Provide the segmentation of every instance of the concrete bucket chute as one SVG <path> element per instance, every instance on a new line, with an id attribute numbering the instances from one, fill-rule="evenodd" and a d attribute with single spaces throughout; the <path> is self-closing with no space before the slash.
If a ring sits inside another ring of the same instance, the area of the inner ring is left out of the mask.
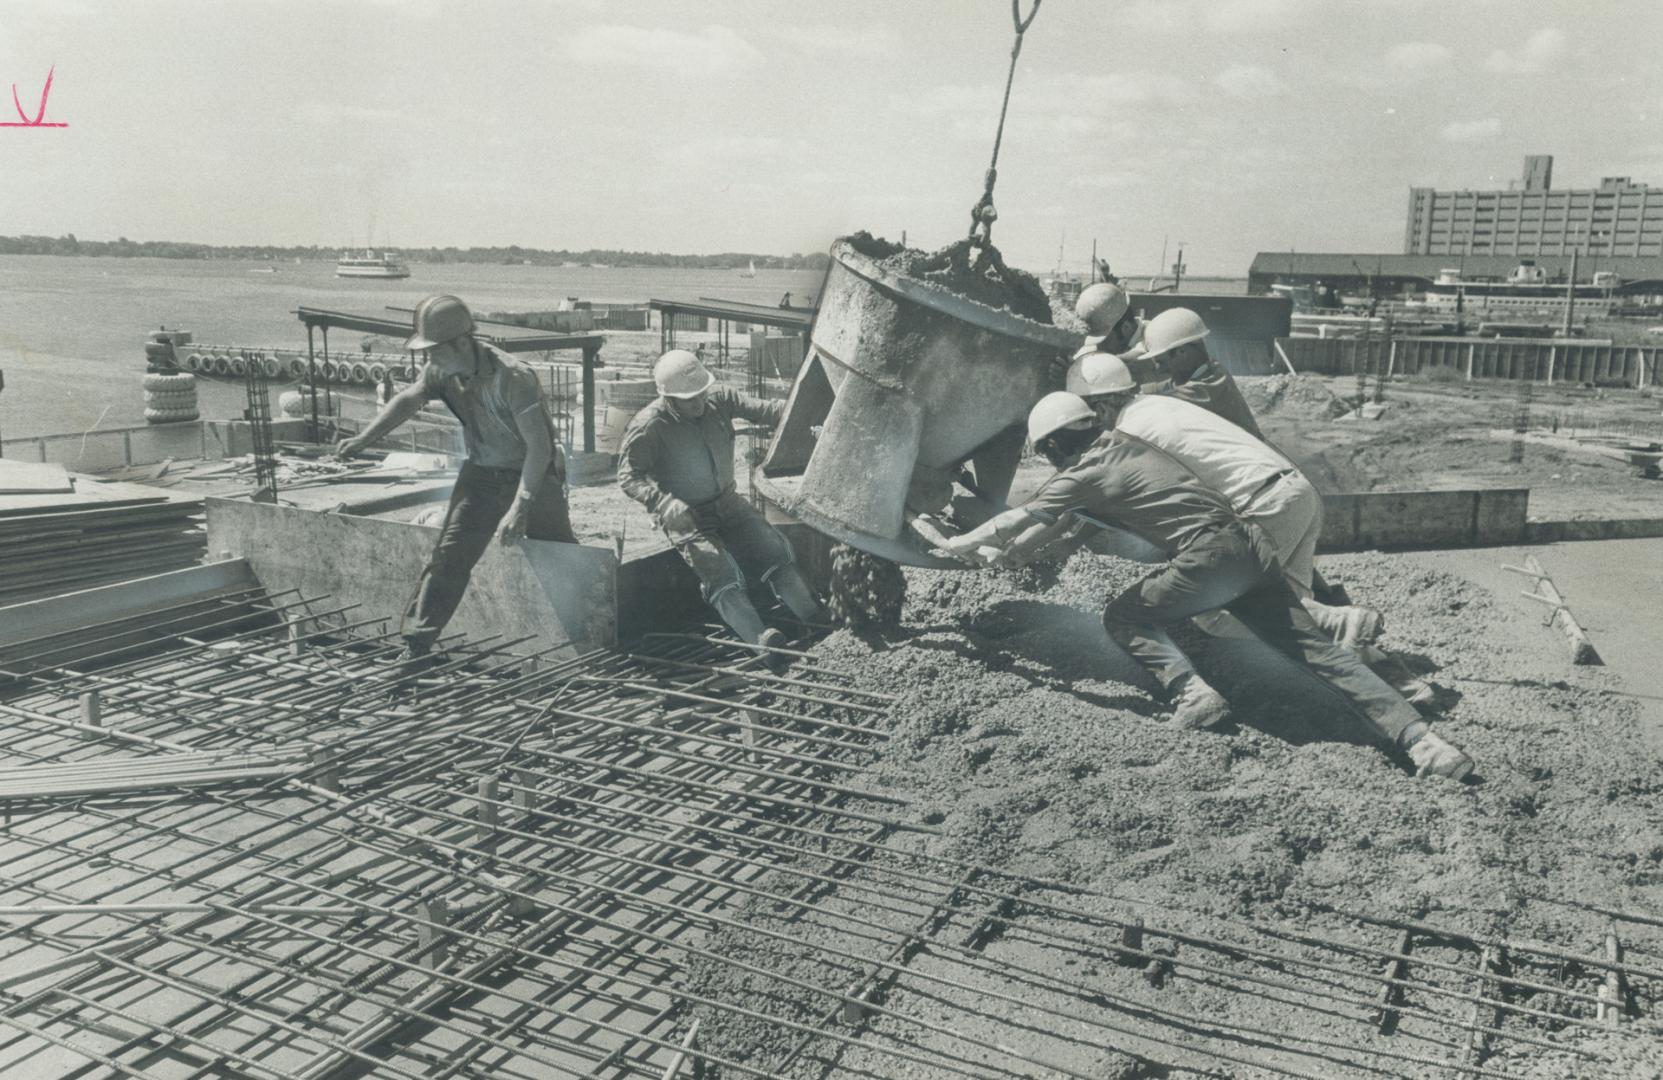
<path id="1" fill-rule="evenodd" d="M 830 536 L 895 562 L 923 566 L 961 566 L 930 554 L 930 546 L 909 523 L 914 514 L 936 512 L 946 506 L 962 467 L 972 463 L 980 491 L 996 499 L 1006 495 L 1022 446 L 1021 426 L 1030 407 L 1050 388 L 1052 364 L 1078 345 L 1078 335 L 986 304 L 883 265 L 879 260 L 902 249 L 863 236 L 837 241 L 811 336 L 811 346 L 762 469 L 758 487 L 787 514 Z"/>

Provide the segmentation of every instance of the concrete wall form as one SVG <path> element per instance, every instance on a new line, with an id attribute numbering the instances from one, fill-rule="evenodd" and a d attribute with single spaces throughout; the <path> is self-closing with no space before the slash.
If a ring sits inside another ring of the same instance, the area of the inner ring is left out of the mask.
<path id="1" fill-rule="evenodd" d="M 299 589 L 303 595 L 326 595 L 362 605 L 353 618 L 385 617 L 395 627 L 431 553 L 438 529 L 400 522 L 215 498 L 207 499 L 208 550 L 213 557 L 243 558 L 267 590 Z M 448 630 L 473 638 L 534 636 L 539 647 L 560 649 L 559 656 L 616 643 L 618 560 L 610 549 L 527 540 L 511 546 L 493 544 L 475 568 L 470 585 Z"/>
<path id="2" fill-rule="evenodd" d="M 1523 339 L 1467 338 L 1452 337 L 1380 339 L 1291 337 L 1278 339 L 1277 344 L 1297 372 L 1334 375 L 1355 374 L 1358 370 L 1413 375 L 1436 369 L 1452 370 L 1463 379 L 1493 378 L 1554 383 L 1624 382 L 1636 388 L 1656 385 L 1663 348 Z"/>
<path id="3" fill-rule="evenodd" d="M 1437 548 L 1523 544 L 1527 535 L 1528 489 L 1379 492 L 1324 495 L 1324 527 L 1318 550 L 1328 552 L 1396 548 Z"/>

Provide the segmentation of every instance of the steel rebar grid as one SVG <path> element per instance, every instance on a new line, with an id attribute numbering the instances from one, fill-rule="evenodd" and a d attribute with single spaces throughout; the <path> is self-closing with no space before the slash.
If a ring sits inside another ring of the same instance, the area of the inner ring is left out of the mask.
<path id="1" fill-rule="evenodd" d="M 591 761 L 586 763 L 592 768 L 598 768 L 602 770 L 606 769 L 606 765 L 592 761 Z M 466 799 L 466 792 L 465 790 L 459 793 L 454 793 L 454 797 L 458 799 Z M 715 744 L 712 742 L 706 742 L 704 745 L 708 747 Z M 593 790 L 593 783 L 591 780 L 590 785 L 590 789 Z M 615 865 L 617 860 L 613 859 L 611 862 Z M 744 751 L 741 750 L 736 752 L 742 753 Z M 768 824 L 772 825 L 775 823 L 770 823 Z"/>

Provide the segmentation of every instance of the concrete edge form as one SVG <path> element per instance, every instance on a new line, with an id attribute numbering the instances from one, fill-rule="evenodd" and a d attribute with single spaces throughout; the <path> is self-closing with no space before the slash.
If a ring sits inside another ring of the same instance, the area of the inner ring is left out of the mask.
<path id="1" fill-rule="evenodd" d="M 385 618 L 396 625 L 425 567 L 437 535 L 435 528 L 339 513 L 325 513 L 211 497 L 207 501 L 209 551 L 245 559 L 267 591 L 298 590 L 309 595 L 326 594 L 359 606 L 358 618 Z M 523 539 L 511 546 L 492 543 L 473 571 L 470 584 L 447 631 L 477 639 L 531 636 L 541 648 L 568 652 L 616 644 L 618 561 L 610 549 Z"/>
<path id="2" fill-rule="evenodd" d="M 1529 489 L 1446 490 L 1328 494 L 1323 495 L 1325 518 L 1318 552 L 1333 552 L 1389 548 L 1499 546 L 1526 541 Z"/>

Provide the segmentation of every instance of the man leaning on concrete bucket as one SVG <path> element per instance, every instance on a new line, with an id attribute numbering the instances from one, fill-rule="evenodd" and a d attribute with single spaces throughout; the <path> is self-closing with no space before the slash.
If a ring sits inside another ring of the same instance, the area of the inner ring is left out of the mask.
<path id="1" fill-rule="evenodd" d="M 820 617 L 820 606 L 796 566 L 790 542 L 736 491 L 734 479 L 734 419 L 772 426 L 780 422 L 786 403 L 762 400 L 716 384 L 716 380 L 695 353 L 678 349 L 663 353 L 652 370 L 658 397 L 634 415 L 619 447 L 618 483 L 624 492 L 651 511 L 676 550 L 699 577 L 704 598 L 743 641 L 765 647 L 769 664 L 778 669 L 790 656 L 777 650 L 787 642 L 780 630 L 765 625 L 746 588 L 751 579 L 767 584 L 785 607 L 800 621 L 811 622 Z"/>
<path id="2" fill-rule="evenodd" d="M 1023 562 L 1083 520 L 1126 531 L 1158 550 L 1166 564 L 1106 604 L 1102 621 L 1110 637 L 1155 679 L 1175 706 L 1174 722 L 1185 728 L 1214 727 L 1229 717 L 1228 702 L 1202 678 L 1167 630 L 1172 625 L 1223 608 L 1268 645 L 1311 672 L 1328 691 L 1335 710 L 1408 755 L 1420 775 L 1463 779 L 1473 768 L 1472 758 L 1434 733 L 1408 701 L 1318 627 L 1287 580 L 1273 541 L 1259 524 L 1239 517 L 1226 499 L 1171 456 L 1135 436 L 1105 428 L 1095 410 L 1077 395 L 1061 391 L 1046 395 L 1031 411 L 1028 423 L 1030 442 L 1057 470 L 1032 499 L 943 544 L 948 553 L 978 566 Z"/>

